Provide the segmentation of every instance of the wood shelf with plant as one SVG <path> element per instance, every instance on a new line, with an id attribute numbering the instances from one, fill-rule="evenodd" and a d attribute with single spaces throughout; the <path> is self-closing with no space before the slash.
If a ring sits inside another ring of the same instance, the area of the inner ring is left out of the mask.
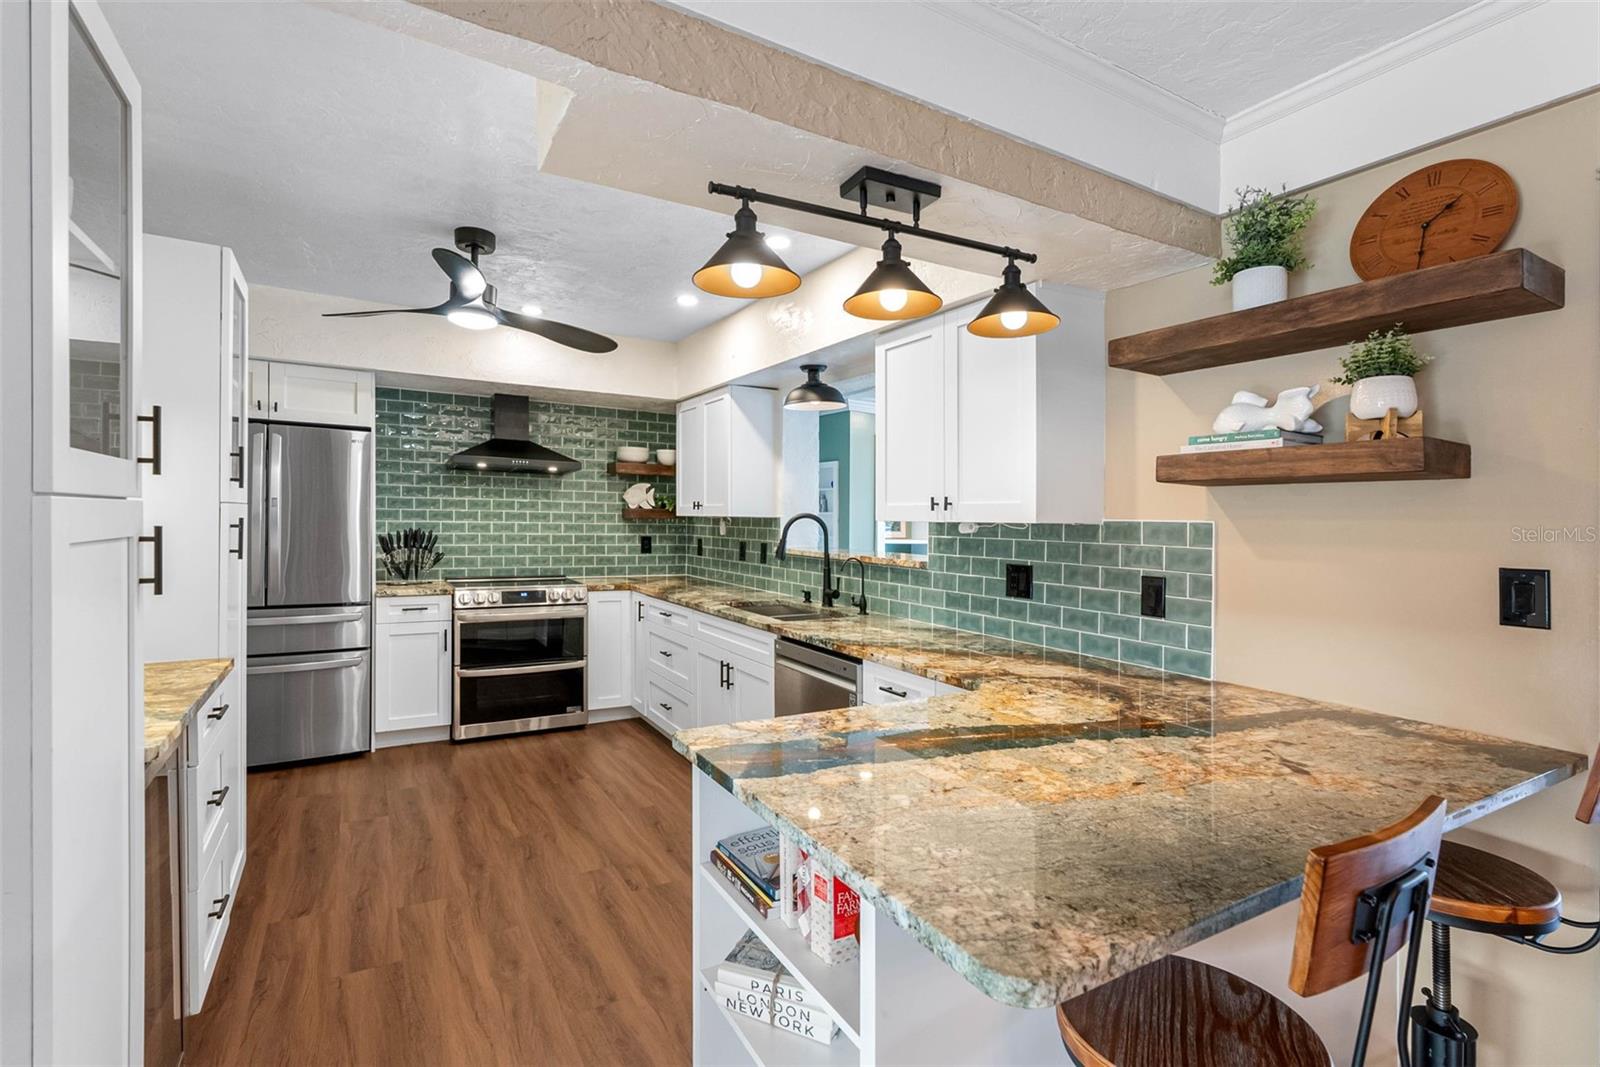
<path id="1" fill-rule="evenodd" d="M 676 511 L 659 508 L 626 508 L 622 510 L 622 519 L 633 521 L 660 521 L 677 519 Z"/>

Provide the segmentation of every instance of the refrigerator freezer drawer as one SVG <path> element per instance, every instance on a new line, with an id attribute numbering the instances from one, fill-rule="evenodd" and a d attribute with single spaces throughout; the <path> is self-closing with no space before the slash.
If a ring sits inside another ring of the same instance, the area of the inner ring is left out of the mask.
<path id="1" fill-rule="evenodd" d="M 259 656 L 365 649 L 371 646 L 371 613 L 369 604 L 358 604 L 340 607 L 292 608 L 252 608 L 247 614 L 247 654 L 252 661 Z"/>
<path id="2" fill-rule="evenodd" d="M 249 659 L 247 667 L 248 699 L 247 764 L 254 767 L 305 759 L 368 751 L 371 735 L 370 652 L 359 651 Z"/>

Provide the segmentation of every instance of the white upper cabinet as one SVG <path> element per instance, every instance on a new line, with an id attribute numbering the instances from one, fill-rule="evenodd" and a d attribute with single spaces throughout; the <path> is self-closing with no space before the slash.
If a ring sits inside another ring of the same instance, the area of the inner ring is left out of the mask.
<path id="1" fill-rule="evenodd" d="M 34 487 L 36 492 L 113 497 L 137 497 L 140 399 L 142 226 L 140 88 L 97 6 L 74 1 L 31 4 L 29 25 L 32 39 L 32 230 L 34 273 Z"/>
<path id="2" fill-rule="evenodd" d="M 348 369 L 273 362 L 268 365 L 267 412 L 263 415 L 252 410 L 252 416 L 279 421 L 371 428 L 374 424 L 374 376 L 371 372 Z"/>
<path id="3" fill-rule="evenodd" d="M 247 284 L 231 251 L 222 248 L 220 308 L 220 337 L 225 367 L 219 383 L 219 429 L 223 467 L 222 477 L 222 502 L 246 503 L 245 473 L 246 461 L 248 354 L 248 323 L 249 293 Z"/>
<path id="4" fill-rule="evenodd" d="M 269 389 L 270 363 L 264 360 L 248 359 L 246 369 L 245 399 L 248 418 L 255 419 L 267 419 L 269 415 Z"/>
<path id="5" fill-rule="evenodd" d="M 739 517 L 778 517 L 778 477 L 779 465 L 778 396 L 773 390 L 733 385 L 678 404 L 677 467 L 677 512 L 682 516 Z"/>
<path id="6" fill-rule="evenodd" d="M 977 522 L 1098 522 L 1104 516 L 1105 350 L 1103 300 L 1099 293 L 1061 286 L 1044 286 L 1037 292 L 1064 320 L 1054 331 L 1031 337 L 986 340 L 965 329 L 978 307 L 960 307 L 880 336 L 877 346 L 877 519 L 886 520 Z"/>

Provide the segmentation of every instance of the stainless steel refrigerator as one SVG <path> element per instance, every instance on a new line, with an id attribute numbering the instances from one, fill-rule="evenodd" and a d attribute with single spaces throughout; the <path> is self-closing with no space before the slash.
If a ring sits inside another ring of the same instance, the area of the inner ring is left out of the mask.
<path id="1" fill-rule="evenodd" d="M 247 639 L 248 728 L 247 763 L 251 767 L 369 750 L 371 734 L 371 661 L 373 562 L 371 431 L 284 423 L 250 423 L 249 588 Z"/>

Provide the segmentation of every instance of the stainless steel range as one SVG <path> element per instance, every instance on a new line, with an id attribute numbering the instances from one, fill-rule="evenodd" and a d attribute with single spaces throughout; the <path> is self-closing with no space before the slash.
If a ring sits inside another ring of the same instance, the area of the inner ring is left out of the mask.
<path id="1" fill-rule="evenodd" d="M 585 693 L 587 588 L 563 575 L 454 581 L 454 683 L 452 740 L 465 740 L 587 724 Z"/>

